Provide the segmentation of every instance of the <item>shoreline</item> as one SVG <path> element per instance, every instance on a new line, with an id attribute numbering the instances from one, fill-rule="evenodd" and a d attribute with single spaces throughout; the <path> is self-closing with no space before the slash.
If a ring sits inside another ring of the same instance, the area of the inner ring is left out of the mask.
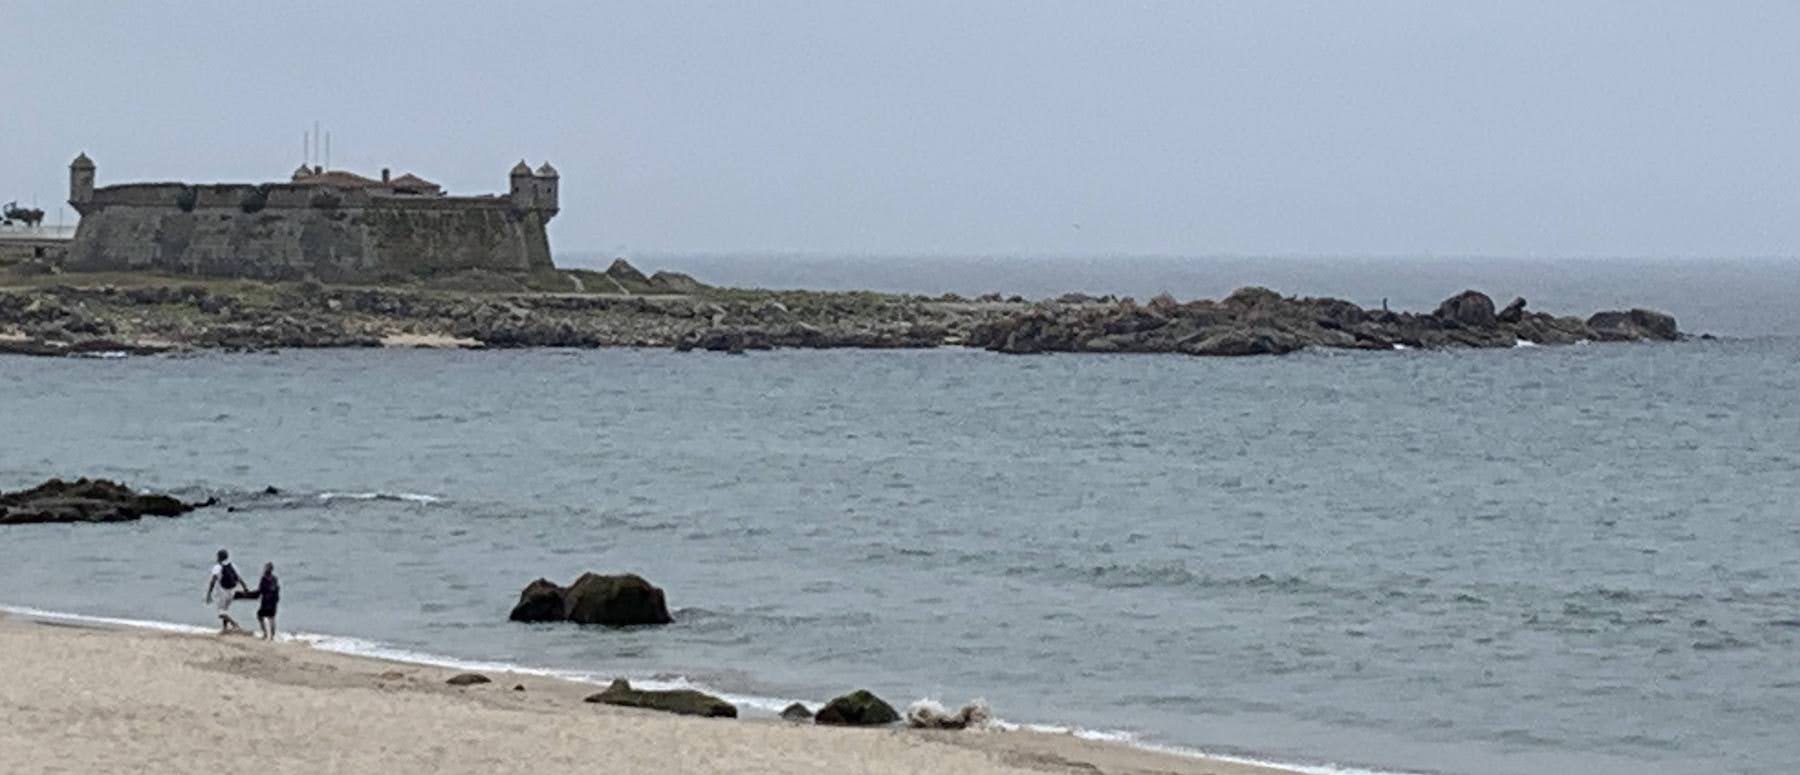
<path id="1" fill-rule="evenodd" d="M 1350 767 L 1292 764 L 1138 741 L 1122 734 L 1000 721 L 992 729 L 955 732 L 893 728 L 871 730 L 790 724 L 776 717 L 785 699 L 719 695 L 750 712 L 742 721 L 717 721 L 583 704 L 580 698 L 601 688 L 610 677 L 511 664 L 458 659 L 398 650 L 353 637 L 290 632 L 271 645 L 247 636 L 221 637 L 200 626 L 51 611 L 0 604 L 0 663 L 10 674 L 47 673 L 63 675 L 50 681 L 62 692 L 87 679 L 104 686 L 101 692 L 122 687 L 118 678 L 94 678 L 107 667 L 86 661 L 75 671 L 55 657 L 31 671 L 16 663 L 28 651 L 70 652 L 70 640 L 100 641 L 95 647 L 129 663 L 141 662 L 145 654 L 233 677 L 234 681 L 291 686 L 309 690 L 368 690 L 415 693 L 433 699 L 429 704 L 475 703 L 489 710 L 595 716 L 603 726 L 655 727 L 660 734 L 700 734 L 709 747 L 728 747 L 732 759 L 756 760 L 772 737 L 824 736 L 833 751 L 865 735 L 885 741 L 860 752 L 877 758 L 813 763 L 827 766 L 819 771 L 911 772 L 882 757 L 924 755 L 933 770 L 985 773 L 1051 772 L 1156 773 L 1160 775 L 1398 775 L 1393 772 Z M 469 671 L 488 673 L 495 683 L 478 689 L 457 690 L 442 683 L 447 676 Z M 648 688 L 691 688 L 685 681 L 643 681 Z M 712 772 L 761 772 L 761 768 L 720 769 L 716 761 L 695 767 Z M 372 760 L 388 772 L 406 772 L 389 759 Z M 255 698 L 258 688 L 239 685 L 232 695 Z M 143 687 L 126 686 L 126 695 L 139 698 Z M 477 730 L 460 730 L 459 738 L 467 742 Z M 92 699 L 92 687 L 83 686 L 76 692 Z M 420 773 L 446 771 L 443 762 Z M 0 750 L 6 750 L 6 732 L 0 729 Z M 63 641 L 28 645 L 19 641 Z"/>
<path id="2" fill-rule="evenodd" d="M 1499 348 L 1602 342 L 1680 341 L 1688 337 L 1668 314 L 1640 308 L 1600 311 L 1584 318 L 1529 310 L 1523 297 L 1504 304 L 1474 289 L 1457 293 L 1430 311 L 1389 310 L 1332 298 L 1286 296 L 1264 287 L 1243 287 L 1222 299 L 1179 301 L 1165 294 L 1146 300 L 1074 293 L 1033 301 L 991 293 L 974 298 L 847 291 L 776 290 L 716 288 L 692 280 L 655 282 L 621 260 L 602 274 L 619 292 L 580 292 L 514 285 L 466 287 L 453 282 L 330 287 L 316 282 L 76 273 L 0 279 L 0 352 L 45 356 L 209 350 L 412 347 L 460 348 L 641 347 L 738 353 L 774 349 L 925 349 L 960 345 L 1005 354 L 1064 353 L 1135 353 L 1214 357 L 1280 355 L 1309 349 L 1360 350 Z"/>

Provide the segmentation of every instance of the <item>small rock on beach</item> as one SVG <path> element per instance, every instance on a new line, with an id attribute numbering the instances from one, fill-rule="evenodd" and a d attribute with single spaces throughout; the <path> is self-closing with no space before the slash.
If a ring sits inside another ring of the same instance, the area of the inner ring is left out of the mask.
<path id="1" fill-rule="evenodd" d="M 453 686 L 470 686 L 491 683 L 491 679 L 483 675 L 476 673 L 462 673 L 448 679 L 446 683 Z"/>
<path id="2" fill-rule="evenodd" d="M 845 726 L 872 726 L 887 725 L 900 721 L 900 717 L 893 707 L 867 690 L 858 690 L 849 694 L 833 699 L 814 716 L 815 722 L 819 724 Z"/>
<path id="3" fill-rule="evenodd" d="M 604 691 L 585 697 L 586 702 L 664 711 L 677 714 L 710 717 L 736 718 L 738 714 L 734 705 L 719 698 L 699 691 L 685 689 L 664 691 L 642 690 L 634 689 L 624 678 L 613 681 Z"/>

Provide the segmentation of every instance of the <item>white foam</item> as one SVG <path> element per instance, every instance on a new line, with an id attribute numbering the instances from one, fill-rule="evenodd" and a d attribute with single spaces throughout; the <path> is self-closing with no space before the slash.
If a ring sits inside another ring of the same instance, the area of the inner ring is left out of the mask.
<path id="1" fill-rule="evenodd" d="M 441 496 L 416 493 L 357 492 L 352 493 L 324 492 L 317 497 L 322 501 L 341 500 L 381 500 L 398 501 L 429 504 L 440 502 L 445 499 Z"/>
<path id="2" fill-rule="evenodd" d="M 1392 345 L 1392 349 L 1397 350 L 1409 350 L 1414 349 L 1407 345 L 1400 343 L 1395 343 Z"/>
<path id="3" fill-rule="evenodd" d="M 603 686 L 618 676 L 587 672 L 538 668 L 510 663 L 463 659 L 407 650 L 377 642 L 353 637 L 301 632 L 282 636 L 282 640 L 302 643 L 323 651 L 396 662 L 468 671 L 508 672 Z M 1020 724 L 995 717 L 986 724 L 991 729 L 1075 736 L 1080 739 L 1124 745 L 1164 754 L 1279 769 L 1306 775 L 1423 775 L 1399 770 L 1377 770 L 1333 764 L 1299 764 L 1205 751 L 1200 749 L 1146 742 L 1135 733 L 1119 730 L 1097 730 L 1049 724 Z M 217 631 L 211 628 L 167 622 L 66 613 L 21 606 L 0 605 L 0 613 L 46 622 L 137 629 L 207 636 Z M 713 694 L 733 704 L 774 715 L 796 701 L 816 708 L 823 702 L 739 695 L 721 692 L 683 677 L 667 678 L 626 678 L 636 687 L 655 690 L 694 689 Z"/>
<path id="4" fill-rule="evenodd" d="M 141 629 L 188 634 L 209 634 L 216 631 L 210 628 L 166 622 L 85 615 L 50 611 L 22 606 L 0 605 L 0 613 L 46 622 L 104 627 Z"/>
<path id="5" fill-rule="evenodd" d="M 1515 349 L 1524 348 L 1532 348 L 1539 347 L 1538 343 L 1522 339 L 1518 339 L 1513 346 Z"/>

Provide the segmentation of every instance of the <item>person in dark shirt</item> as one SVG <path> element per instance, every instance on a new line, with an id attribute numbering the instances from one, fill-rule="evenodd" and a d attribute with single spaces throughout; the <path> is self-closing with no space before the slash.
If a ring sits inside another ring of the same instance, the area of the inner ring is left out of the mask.
<path id="1" fill-rule="evenodd" d="M 261 637 L 270 641 L 274 639 L 276 632 L 276 617 L 280 596 L 280 583 L 274 572 L 274 566 L 271 561 L 264 565 L 262 574 L 257 587 L 253 594 L 259 601 L 257 616 Z"/>

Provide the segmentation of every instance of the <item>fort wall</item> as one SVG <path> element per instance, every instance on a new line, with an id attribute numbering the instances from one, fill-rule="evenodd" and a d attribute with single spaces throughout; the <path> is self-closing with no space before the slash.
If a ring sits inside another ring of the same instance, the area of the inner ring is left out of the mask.
<path id="1" fill-rule="evenodd" d="M 543 207 L 508 196 L 425 196 L 397 194 L 377 189 L 286 183 L 250 184 L 243 183 L 189 184 L 174 182 L 132 183 L 93 188 L 85 156 L 72 166 L 71 202 L 83 216 L 63 264 L 73 271 L 142 271 L 279 280 L 310 277 L 329 282 L 380 282 L 476 269 L 511 273 L 553 268 L 545 226 L 555 212 L 553 200 Z"/>

